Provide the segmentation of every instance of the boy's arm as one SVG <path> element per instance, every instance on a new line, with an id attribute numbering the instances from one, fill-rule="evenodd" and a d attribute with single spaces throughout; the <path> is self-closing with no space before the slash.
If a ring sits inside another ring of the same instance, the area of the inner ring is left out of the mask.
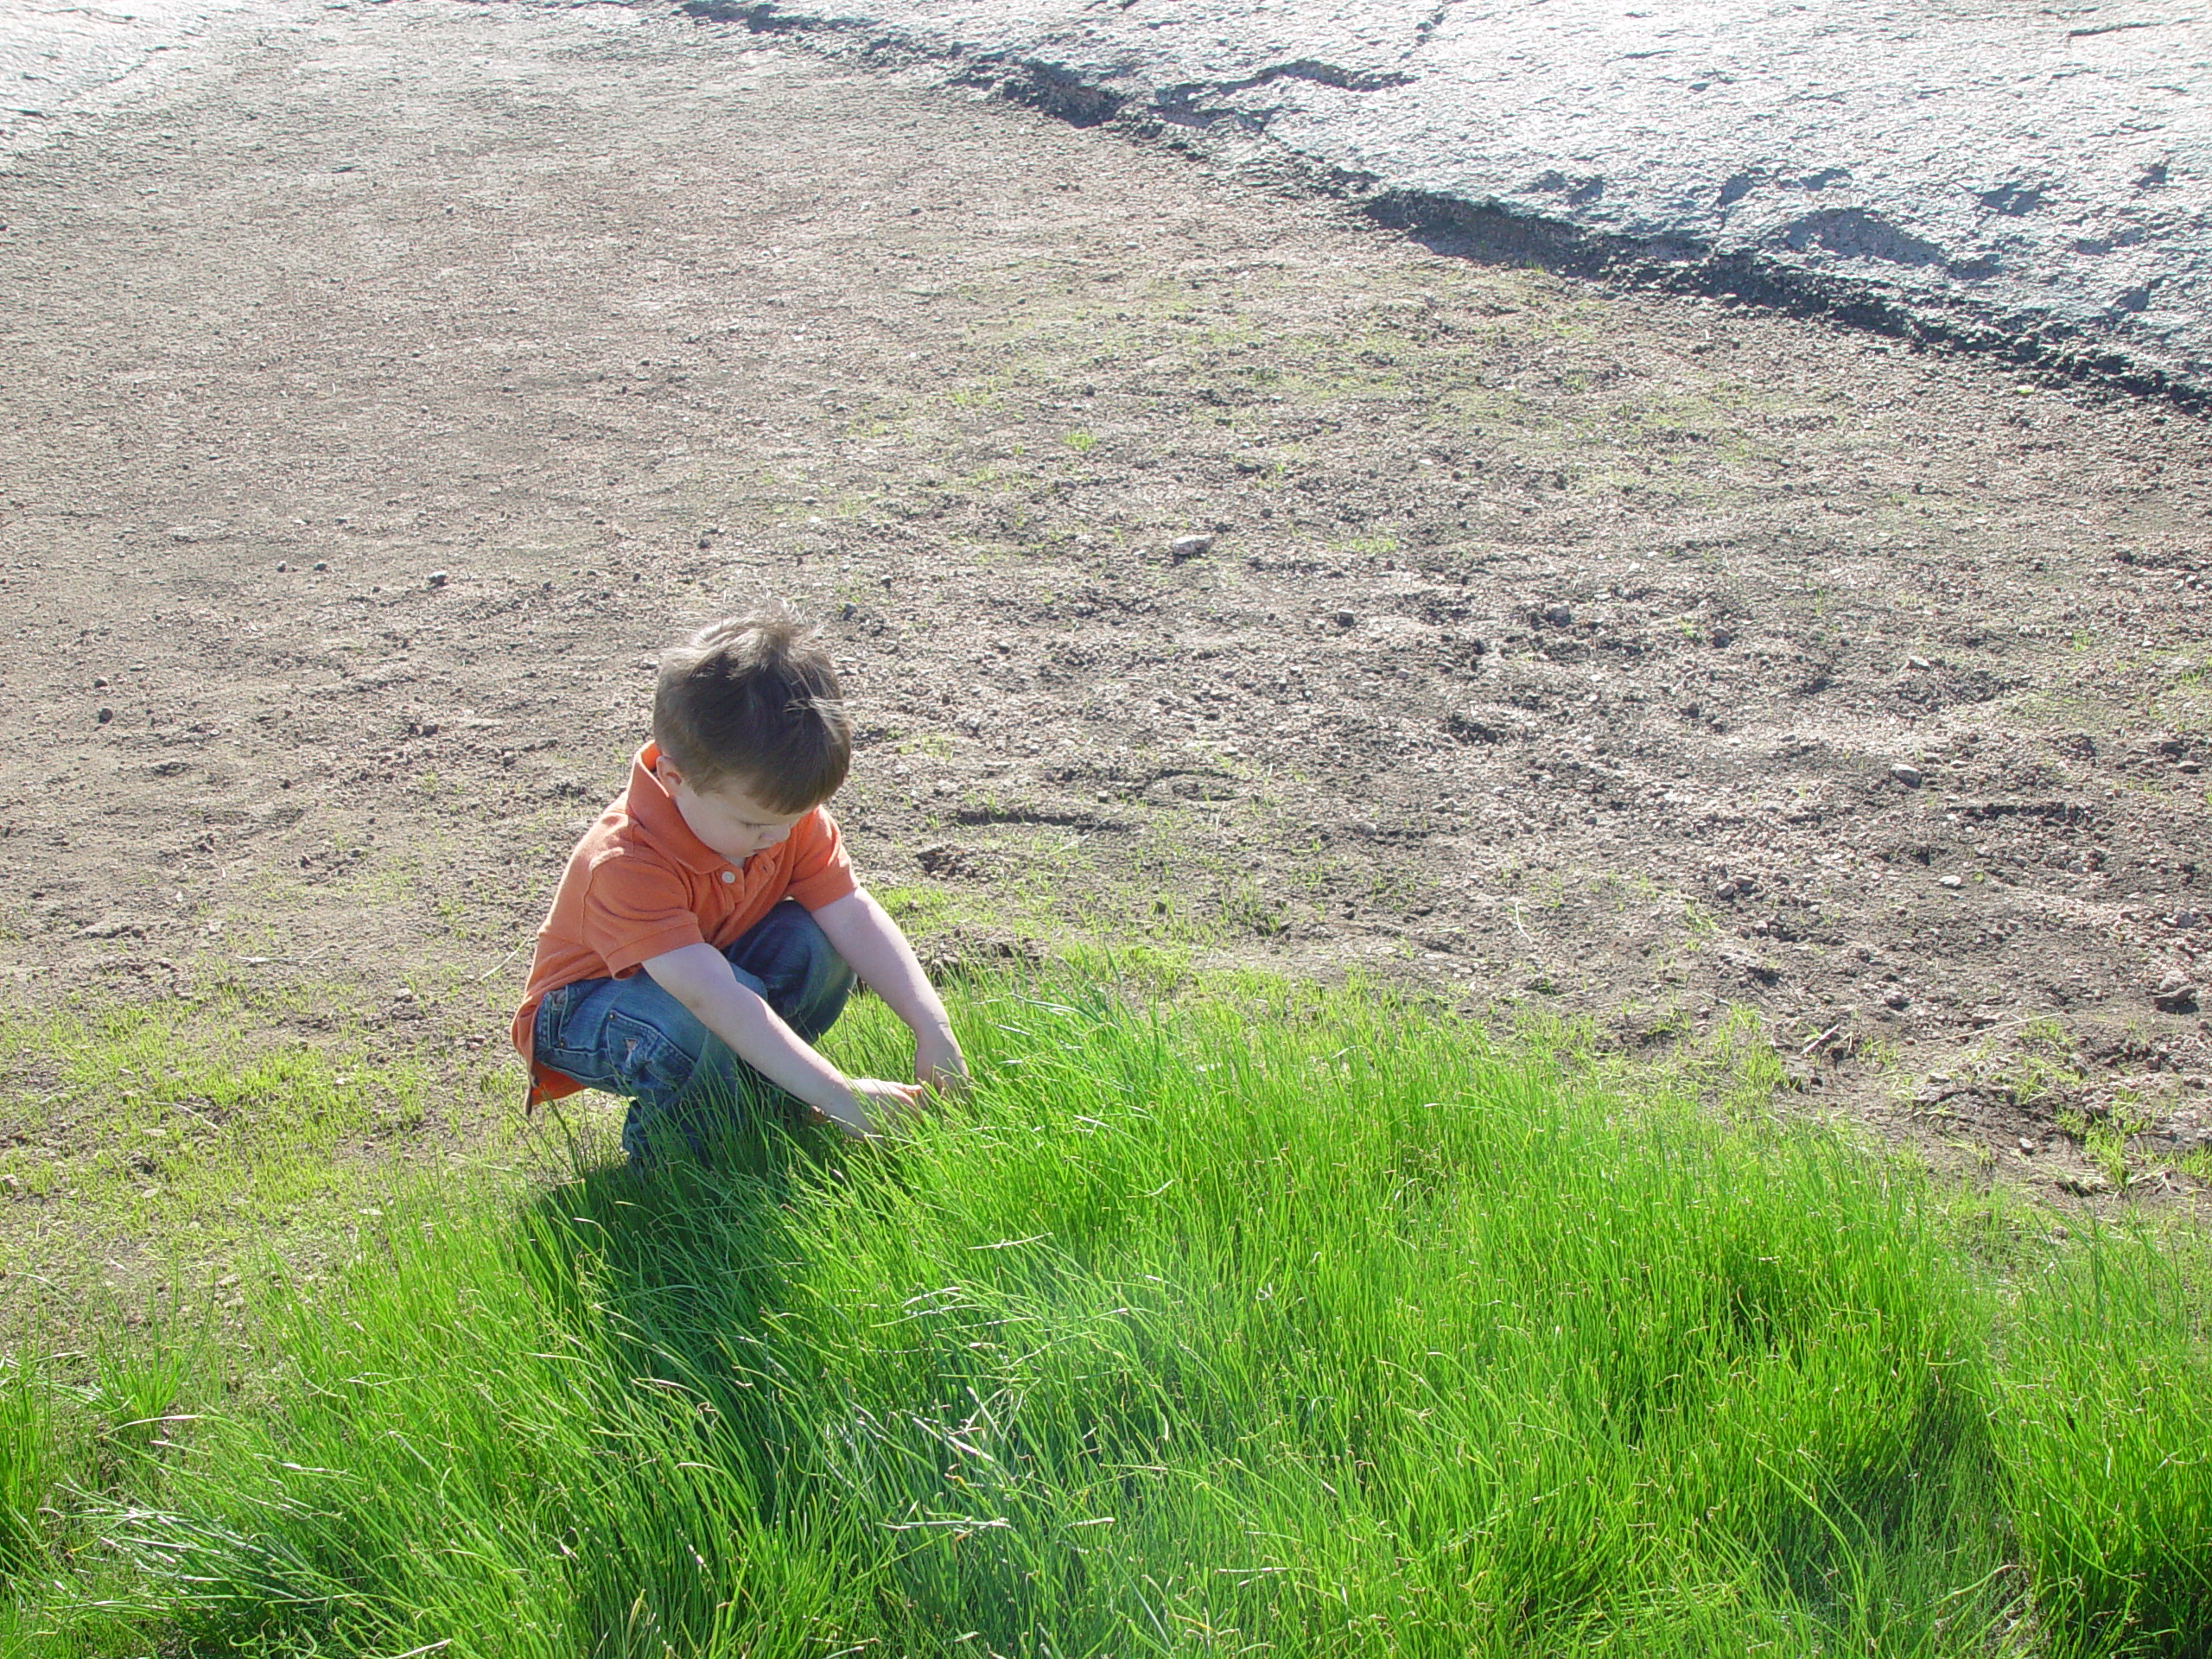
<path id="1" fill-rule="evenodd" d="M 966 1065 L 944 1007 L 899 925 L 864 887 L 812 912 L 814 919 L 842 957 L 914 1033 L 916 1042 L 915 1075 L 919 1083 L 950 1092 L 963 1090 L 969 1081 Z"/>
<path id="2" fill-rule="evenodd" d="M 727 958 L 712 946 L 701 942 L 649 958 L 641 964 L 649 976 L 759 1073 L 835 1122 L 849 1135 L 866 1135 L 874 1133 L 868 1111 L 869 1103 L 895 1109 L 915 1104 L 916 1087 L 868 1079 L 849 1079 L 788 1027 L 760 996 L 738 982 Z"/>

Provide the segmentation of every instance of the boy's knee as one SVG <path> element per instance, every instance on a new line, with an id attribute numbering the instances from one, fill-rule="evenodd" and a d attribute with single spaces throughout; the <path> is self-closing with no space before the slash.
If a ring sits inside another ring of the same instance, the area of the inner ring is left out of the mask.
<path id="1" fill-rule="evenodd" d="M 785 1016 L 791 1026 L 810 1041 L 829 1029 L 840 1015 L 857 982 L 856 974 L 810 917 L 805 925 L 811 937 L 804 972 L 793 989 L 791 1012 Z"/>
<path id="2" fill-rule="evenodd" d="M 730 952 L 734 967 L 757 982 L 779 1015 L 810 1042 L 836 1021 L 857 982 L 856 976 L 810 912 L 794 901 L 785 901 Z"/>

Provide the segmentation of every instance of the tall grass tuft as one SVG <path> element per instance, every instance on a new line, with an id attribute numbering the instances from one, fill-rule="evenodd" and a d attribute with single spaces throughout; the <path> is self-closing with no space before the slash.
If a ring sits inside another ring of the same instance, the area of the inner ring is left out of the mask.
<path id="1" fill-rule="evenodd" d="M 538 1656 L 1122 1655 L 1980 1654 L 2008 1650 L 2202 1654 L 2206 1469 L 2133 1407 L 2202 1376 L 2202 1332 L 2179 1316 L 2150 1257 L 2105 1248 L 2097 1303 L 2053 1288 L 2012 1306 L 2001 1365 L 1989 1341 L 1993 1314 L 1926 1180 L 1814 1130 L 1718 1122 L 1684 1101 L 1624 1101 L 1578 1088 L 1455 1021 L 1344 993 L 1287 992 L 1154 1014 L 1066 987 L 979 1001 L 963 1033 L 982 1084 L 893 1152 L 760 1133 L 653 1178 L 588 1166 L 524 1209 L 427 1205 L 383 1222 L 344 1281 L 269 1306 L 267 1363 L 108 1522 L 151 1629 L 186 1652 Z M 855 1068 L 896 1064 L 880 1010 L 841 1037 Z M 2139 1434 L 2101 1465 L 2094 1438 Z"/>
<path id="2" fill-rule="evenodd" d="M 2201 1249 L 2191 1257 L 2145 1239 L 2094 1230 L 2081 1252 L 2031 1285 L 2009 1322 L 2012 1350 L 1994 1419 L 2013 1483 L 2012 1514 L 2060 1653 L 2133 1650 L 2201 1659 L 2212 1653 L 2212 1300 Z"/>
<path id="3" fill-rule="evenodd" d="M 31 1567 L 42 1557 L 44 1529 L 41 1516 L 55 1476 L 56 1450 L 51 1389 L 36 1358 L 25 1352 L 0 1358 L 0 1584 Z"/>

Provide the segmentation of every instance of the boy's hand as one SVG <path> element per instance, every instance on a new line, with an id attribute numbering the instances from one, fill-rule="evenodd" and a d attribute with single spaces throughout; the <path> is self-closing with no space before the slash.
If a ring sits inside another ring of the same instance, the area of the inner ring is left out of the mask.
<path id="1" fill-rule="evenodd" d="M 915 1073 L 918 1085 L 953 1098 L 965 1097 L 972 1084 L 964 1058 L 957 1040 L 945 1030 L 926 1030 L 916 1036 Z"/>
<path id="2" fill-rule="evenodd" d="M 922 1086 L 870 1078 L 852 1078 L 849 1084 L 852 1098 L 850 1106 L 815 1109 L 816 1122 L 832 1123 L 849 1136 L 860 1140 L 876 1140 L 888 1133 L 896 1134 L 900 1120 L 921 1109 Z"/>

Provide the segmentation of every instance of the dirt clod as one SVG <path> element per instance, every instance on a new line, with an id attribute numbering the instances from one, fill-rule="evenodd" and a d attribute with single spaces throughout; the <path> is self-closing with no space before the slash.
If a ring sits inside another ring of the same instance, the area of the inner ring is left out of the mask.
<path id="1" fill-rule="evenodd" d="M 2180 975 L 2168 975 L 2161 981 L 2153 993 L 2152 1000 L 2154 1007 L 2164 1014 L 2186 1014 L 2197 1012 L 2199 1006 L 2199 988 Z"/>

